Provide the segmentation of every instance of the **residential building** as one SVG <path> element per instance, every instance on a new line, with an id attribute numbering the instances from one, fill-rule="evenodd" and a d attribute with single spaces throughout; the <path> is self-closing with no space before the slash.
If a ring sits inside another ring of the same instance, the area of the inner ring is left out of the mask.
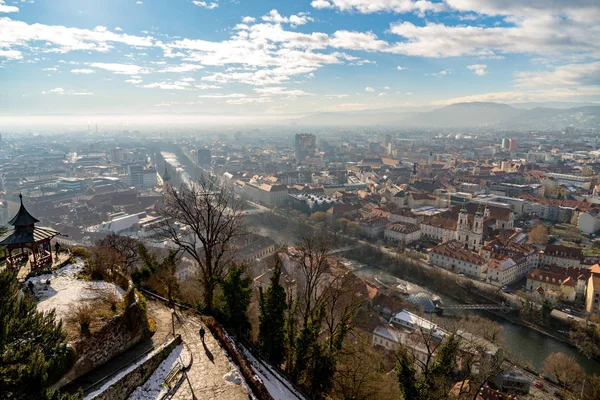
<path id="1" fill-rule="evenodd" d="M 548 244 L 542 252 L 540 252 L 539 261 L 538 265 L 556 265 L 563 268 L 570 267 L 582 267 L 584 259 L 583 248 L 571 247 L 559 245 Z"/>
<path id="2" fill-rule="evenodd" d="M 586 311 L 591 314 L 600 315 L 600 265 L 596 264 L 590 268 L 591 275 L 588 281 L 586 297 Z"/>
<path id="3" fill-rule="evenodd" d="M 577 225 L 579 230 L 584 233 L 589 234 L 594 234 L 600 230 L 600 209 L 595 208 L 587 212 L 579 213 Z"/>
<path id="4" fill-rule="evenodd" d="M 288 189 L 287 185 L 277 184 L 261 184 L 254 182 L 249 182 L 244 185 L 244 192 L 254 201 L 270 207 L 277 206 L 282 206 L 288 203 Z"/>
<path id="5" fill-rule="evenodd" d="M 530 271 L 527 275 L 526 289 L 532 291 L 541 288 L 547 291 L 550 290 L 558 293 L 559 300 L 574 301 L 577 299 L 584 299 L 586 292 L 588 280 L 591 274 L 589 269 L 581 268 L 563 268 L 555 266 L 544 266 Z"/>
<path id="6" fill-rule="evenodd" d="M 487 261 L 482 257 L 465 248 L 463 244 L 456 240 L 453 240 L 448 242 L 440 244 L 429 251 L 429 262 L 434 265 L 450 270 L 457 273 L 462 273 L 477 278 L 481 278 L 487 270 Z"/>
<path id="7" fill-rule="evenodd" d="M 418 225 L 413 224 L 397 222 L 392 224 L 387 225 L 384 232 L 384 236 L 386 240 L 395 243 L 401 243 L 408 244 L 419 240 L 421 236 L 421 231 Z"/>

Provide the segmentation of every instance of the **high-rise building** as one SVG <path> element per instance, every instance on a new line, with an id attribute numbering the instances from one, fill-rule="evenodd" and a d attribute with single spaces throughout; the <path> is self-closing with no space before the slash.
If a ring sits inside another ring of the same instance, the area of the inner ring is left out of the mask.
<path id="1" fill-rule="evenodd" d="M 503 139 L 502 140 L 502 149 L 508 149 L 509 147 L 509 139 L 505 138 Z"/>
<path id="2" fill-rule="evenodd" d="M 313 155 L 316 149 L 316 139 L 315 135 L 311 134 L 295 134 L 295 154 L 296 162 L 303 160 L 308 156 Z"/>
<path id="3" fill-rule="evenodd" d="M 509 151 L 511 152 L 515 152 L 517 149 L 517 140 L 514 138 L 508 139 L 509 141 Z"/>
<path id="4" fill-rule="evenodd" d="M 131 185 L 137 188 L 143 188 L 144 182 L 144 166 L 137 164 L 133 165 L 128 165 L 128 170 L 131 181 Z"/>
<path id="5" fill-rule="evenodd" d="M 210 167 L 211 165 L 211 151 L 206 148 L 202 148 L 197 150 L 197 155 L 196 153 L 197 161 L 197 165 L 203 167 Z"/>

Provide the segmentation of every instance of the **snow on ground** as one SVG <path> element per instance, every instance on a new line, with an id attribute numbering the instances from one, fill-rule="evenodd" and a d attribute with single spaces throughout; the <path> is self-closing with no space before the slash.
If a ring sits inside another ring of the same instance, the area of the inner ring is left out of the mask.
<path id="1" fill-rule="evenodd" d="M 130 395 L 129 400 L 156 400 L 160 399 L 168 392 L 168 388 L 163 384 L 170 371 L 179 364 L 183 366 L 188 366 L 191 361 L 191 355 L 187 349 L 182 345 L 178 345 L 171 353 L 158 367 L 154 372 L 142 386 L 140 386 Z"/>
<path id="2" fill-rule="evenodd" d="M 245 347 L 238 343 L 238 348 L 243 352 L 248 360 L 252 365 L 268 391 L 275 400 L 305 400 L 305 397 L 301 394 L 285 386 L 279 379 L 286 381 L 285 377 L 281 377 L 277 371 L 269 367 L 266 367 L 257 360 Z"/>
<path id="3" fill-rule="evenodd" d="M 57 319 L 66 319 L 71 312 L 73 306 L 79 304 L 83 301 L 88 301 L 104 297 L 108 293 L 112 292 L 122 298 L 124 291 L 115 284 L 102 281 L 88 281 L 81 279 L 77 279 L 76 275 L 83 270 L 83 260 L 77 258 L 76 263 L 67 265 L 57 270 L 50 274 L 42 275 L 28 279 L 26 286 L 31 282 L 34 286 L 33 291 L 39 302 L 37 307 L 39 311 L 49 311 L 55 308 Z M 49 285 L 46 281 L 50 281 Z"/>
<path id="4" fill-rule="evenodd" d="M 142 364 L 148 360 L 153 357 L 159 352 L 163 350 L 169 343 L 166 343 L 156 348 L 145 356 L 121 371 L 114 375 L 108 380 L 98 389 L 90 393 L 84 397 L 84 400 L 91 400 L 98 396 L 108 389 L 111 386 L 120 380 L 125 376 L 130 373 Z"/>

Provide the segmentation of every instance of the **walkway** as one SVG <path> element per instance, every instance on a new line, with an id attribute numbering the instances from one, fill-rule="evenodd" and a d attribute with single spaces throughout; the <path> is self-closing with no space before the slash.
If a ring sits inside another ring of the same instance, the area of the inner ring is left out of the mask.
<path id="1" fill-rule="evenodd" d="M 195 395 L 197 399 L 221 399 L 225 400 L 242 399 L 246 400 L 250 397 L 245 386 L 240 383 L 244 380 L 235 367 L 229 360 L 225 352 L 198 316 L 179 312 L 175 327 L 176 334 L 180 334 L 193 355 L 193 364 L 187 374 Z M 157 322 L 157 326 L 162 325 L 171 328 L 171 314 L 168 308 L 163 304 L 148 298 L 148 311 L 152 318 Z M 179 388 L 172 398 L 176 400 L 193 400 L 192 391 L 190 385 L 184 382 Z M 202 326 L 206 332 L 204 344 L 200 339 L 199 331 Z"/>

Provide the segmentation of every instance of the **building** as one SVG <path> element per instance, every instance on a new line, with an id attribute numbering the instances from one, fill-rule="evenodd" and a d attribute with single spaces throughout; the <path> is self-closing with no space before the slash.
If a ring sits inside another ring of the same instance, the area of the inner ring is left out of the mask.
<path id="1" fill-rule="evenodd" d="M 137 188 L 143 188 L 144 180 L 144 166 L 139 164 L 128 165 L 128 174 L 130 179 L 131 185 Z"/>
<path id="2" fill-rule="evenodd" d="M 158 176 L 157 172 L 153 167 L 149 167 L 149 168 L 143 170 L 143 176 L 142 189 L 151 189 L 157 186 L 158 184 Z"/>
<path id="3" fill-rule="evenodd" d="M 480 210 L 476 212 L 472 221 L 470 219 L 465 207 L 463 207 L 459 214 L 456 234 L 456 238 L 461 244 L 474 251 L 478 251 L 483 244 L 484 217 L 489 217 L 489 210 L 486 206 L 485 213 Z"/>
<path id="4" fill-rule="evenodd" d="M 248 182 L 243 186 L 244 192 L 254 201 L 269 206 L 269 207 L 286 205 L 288 201 L 288 189 L 287 185 L 279 184 L 261 184 L 254 182 Z"/>
<path id="5" fill-rule="evenodd" d="M 368 237 L 373 239 L 383 237 L 386 226 L 390 223 L 386 217 L 373 216 L 373 217 L 364 218 L 359 221 L 361 235 Z"/>
<path id="6" fill-rule="evenodd" d="M 546 267 L 537 268 L 531 271 L 527 275 L 526 289 L 533 291 L 541 287 L 546 291 L 553 291 L 557 293 L 558 300 L 574 301 L 578 298 L 584 300 L 587 287 L 588 280 L 591 274 L 589 270 L 582 268 L 564 268 L 553 266 L 544 266 Z"/>
<path id="7" fill-rule="evenodd" d="M 479 279 L 485 274 L 488 262 L 482 257 L 475 253 L 464 248 L 464 245 L 456 240 L 453 240 L 439 245 L 430 250 L 429 255 L 429 262 L 434 265 L 438 266 L 457 273 L 462 273 Z"/>
<path id="8" fill-rule="evenodd" d="M 511 152 L 516 152 L 517 150 L 517 139 L 513 138 L 509 138 L 511 139 L 508 139 L 508 146 L 509 144 L 508 150 Z"/>
<path id="9" fill-rule="evenodd" d="M 316 149 L 316 139 L 315 135 L 311 134 L 295 134 L 295 157 L 297 163 L 305 159 L 305 158 L 313 155 Z"/>
<path id="10" fill-rule="evenodd" d="M 498 236 L 480 249 L 480 254 L 485 260 L 489 262 L 487 277 L 488 282 L 495 285 L 500 286 L 508 285 L 525 277 L 528 272 L 537 267 L 538 259 L 538 255 L 535 249 L 531 246 L 520 243 L 520 237 L 522 236 L 517 233 L 509 236 Z"/>
<path id="11" fill-rule="evenodd" d="M 555 181 L 557 185 L 571 186 L 588 191 L 596 184 L 597 179 L 597 175 L 591 176 L 587 176 L 567 174 L 553 173 L 546 173 L 546 177 L 551 179 Z"/>
<path id="12" fill-rule="evenodd" d="M 577 223 L 579 231 L 588 234 L 593 234 L 600 230 L 600 209 L 593 209 L 588 212 L 579 213 L 578 219 L 578 223 Z"/>
<path id="13" fill-rule="evenodd" d="M 575 247 L 570 247 L 562 245 L 556 245 L 548 244 L 540 254 L 539 259 L 539 265 L 556 265 L 564 268 L 571 267 L 575 267 L 577 268 L 582 266 L 584 258 L 583 249 Z"/>
<path id="14" fill-rule="evenodd" d="M 600 265 L 596 264 L 590 268 L 591 275 L 588 280 L 586 298 L 586 311 L 591 314 L 600 315 Z"/>
<path id="15" fill-rule="evenodd" d="M 168 172 L 167 165 L 167 163 L 165 163 L 165 170 L 161 178 L 162 181 L 163 193 L 168 193 L 172 188 L 171 176 Z"/>
<path id="16" fill-rule="evenodd" d="M 421 231 L 418 225 L 407 223 L 398 222 L 387 225 L 384 232 L 384 238 L 388 241 L 395 243 L 401 243 L 408 244 L 419 240 L 421 236 Z"/>

